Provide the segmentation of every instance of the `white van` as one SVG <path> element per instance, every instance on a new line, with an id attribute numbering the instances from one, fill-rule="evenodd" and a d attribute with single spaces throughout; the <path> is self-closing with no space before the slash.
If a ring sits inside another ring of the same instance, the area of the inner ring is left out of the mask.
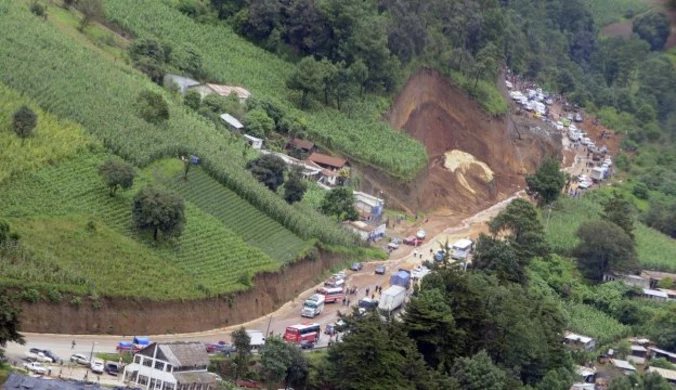
<path id="1" fill-rule="evenodd" d="M 451 258 L 457 260 L 465 260 L 469 255 L 472 249 L 473 245 L 473 241 L 469 239 L 462 239 L 454 243 L 452 247 Z"/>

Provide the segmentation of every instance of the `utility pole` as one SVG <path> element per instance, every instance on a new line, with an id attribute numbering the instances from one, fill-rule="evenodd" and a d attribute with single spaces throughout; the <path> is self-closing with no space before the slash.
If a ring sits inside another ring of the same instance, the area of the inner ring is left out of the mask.
<path id="1" fill-rule="evenodd" d="M 96 343 L 95 341 L 92 342 L 92 346 L 91 348 L 89 360 L 91 364 L 93 357 L 94 347 Z"/>
<path id="2" fill-rule="evenodd" d="M 269 335 L 270 328 L 272 319 L 272 315 L 270 315 L 268 323 L 266 330 L 265 337 L 268 337 Z"/>

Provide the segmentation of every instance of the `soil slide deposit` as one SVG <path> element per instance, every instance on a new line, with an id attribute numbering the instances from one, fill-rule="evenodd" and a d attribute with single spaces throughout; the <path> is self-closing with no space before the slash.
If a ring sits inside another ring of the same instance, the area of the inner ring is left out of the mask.
<path id="1" fill-rule="evenodd" d="M 538 121 L 532 126 L 517 126 L 505 117 L 490 117 L 461 90 L 436 71 L 428 69 L 420 69 L 407 81 L 385 118 L 393 127 L 406 132 L 425 145 L 429 156 L 428 166 L 409 183 L 401 183 L 367 167 L 359 167 L 363 174 L 361 185 L 363 190 L 376 194 L 381 193 L 389 207 L 402 209 L 410 212 L 437 211 L 441 214 L 466 216 L 506 198 L 524 187 L 526 174 L 534 171 L 545 155 L 561 158 L 561 142 L 559 133 L 543 130 L 544 124 Z"/>

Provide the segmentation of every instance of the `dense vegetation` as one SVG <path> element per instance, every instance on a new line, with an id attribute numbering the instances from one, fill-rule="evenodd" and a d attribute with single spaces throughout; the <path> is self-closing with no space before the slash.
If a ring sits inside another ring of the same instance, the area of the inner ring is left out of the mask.
<path id="1" fill-rule="evenodd" d="M 317 213 L 307 210 L 302 211 L 290 206 L 280 197 L 268 191 L 260 185 L 243 169 L 247 153 L 243 153 L 243 143 L 227 133 L 220 132 L 211 124 L 169 100 L 170 119 L 158 127 L 137 116 L 136 101 L 140 93 L 147 90 L 160 91 L 141 75 L 129 72 L 99 56 L 90 49 L 79 45 L 53 27 L 32 15 L 15 2 L 3 1 L 0 19 L 8 33 L 2 35 L 0 67 L 14 71 L 2 73 L 0 80 L 34 98 L 43 107 L 63 117 L 76 121 L 103 141 L 104 145 L 133 163 L 144 166 L 161 157 L 174 156 L 188 152 L 200 156 L 202 165 L 215 177 L 243 198 L 304 239 L 316 238 L 327 244 L 352 244 L 353 237 Z M 150 7 L 140 7 L 147 11 Z"/>

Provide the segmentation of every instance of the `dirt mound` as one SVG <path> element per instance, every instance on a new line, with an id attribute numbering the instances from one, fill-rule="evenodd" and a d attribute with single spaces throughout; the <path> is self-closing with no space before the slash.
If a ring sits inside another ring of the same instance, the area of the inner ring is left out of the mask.
<path id="1" fill-rule="evenodd" d="M 633 31 L 632 22 L 617 22 L 608 25 L 602 28 L 599 32 L 603 35 L 612 37 L 617 36 L 625 38 L 631 38 Z"/>
<path id="2" fill-rule="evenodd" d="M 397 97 L 386 118 L 394 128 L 401 129 L 420 141 L 426 146 L 429 156 L 429 165 L 411 183 L 400 183 L 368 167 L 359 167 L 363 174 L 361 185 L 363 189 L 372 193 L 382 193 L 390 207 L 398 207 L 410 212 L 435 211 L 452 215 L 467 215 L 507 197 L 524 186 L 524 173 L 532 172 L 544 154 L 560 156 L 561 142 L 526 131 L 517 131 L 504 117 L 496 118 L 487 116 L 478 105 L 438 72 L 427 69 L 419 69 L 408 81 Z"/>

